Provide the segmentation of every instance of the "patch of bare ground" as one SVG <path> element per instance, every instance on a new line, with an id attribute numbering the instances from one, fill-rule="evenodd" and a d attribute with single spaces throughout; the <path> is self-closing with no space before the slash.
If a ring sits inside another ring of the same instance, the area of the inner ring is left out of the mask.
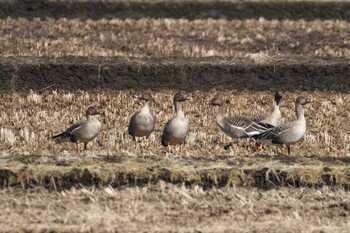
<path id="1" fill-rule="evenodd" d="M 350 193 L 340 189 L 331 189 L 325 188 L 317 190 L 308 188 L 294 189 L 282 188 L 265 191 L 252 188 L 229 188 L 205 190 L 198 186 L 191 188 L 161 183 L 140 188 L 123 187 L 116 189 L 108 187 L 103 189 L 83 188 L 78 190 L 74 189 L 60 192 L 50 192 L 41 189 L 29 191 L 0 190 L 0 224 L 2 232 L 125 232 L 252 232 L 348 232 L 349 224 Z"/>
<path id="2" fill-rule="evenodd" d="M 163 0 L 141 0 L 123 1 L 109 0 L 105 1 L 91 0 L 46 0 L 26 1 L 6 0 L 0 2 L 0 18 L 12 17 L 15 18 L 25 17 L 30 19 L 35 17 L 70 18 L 90 19 L 111 18 L 133 18 L 137 19 L 144 18 L 184 18 L 192 20 L 197 19 L 207 18 L 243 19 L 264 17 L 270 19 L 304 19 L 308 20 L 319 19 L 342 19 L 349 20 L 350 17 L 348 11 L 350 6 L 348 2 L 339 0 L 334 1 L 316 0 L 311 1 L 289 0 L 276 1 L 276 0 L 252 0 L 245 1 L 233 0 L 229 1 L 199 0 L 179 0 L 175 1 Z"/>
<path id="3" fill-rule="evenodd" d="M 209 91 L 213 89 L 226 90 L 244 90 L 256 92 L 281 90 L 290 92 L 301 91 L 316 91 L 349 93 L 350 81 L 349 77 L 350 73 L 349 58 L 311 58 L 300 56 L 272 56 L 262 53 L 256 53 L 243 58 L 222 58 L 218 57 L 204 58 L 168 58 L 160 57 L 142 58 L 120 57 L 62 57 L 58 58 L 40 57 L 0 57 L 0 91 L 27 91 L 31 89 L 39 91 L 49 88 L 54 89 L 75 91 L 80 90 L 94 90 L 98 89 L 102 91 L 115 90 L 126 90 L 130 89 L 137 90 L 151 89 L 155 91 L 177 90 L 179 89 L 191 91 Z"/>
<path id="4" fill-rule="evenodd" d="M 320 20 L 306 21 L 301 19 L 296 21 L 288 20 L 268 20 L 262 19 L 233 20 L 221 19 L 217 20 L 211 19 L 200 19 L 191 21 L 186 19 L 153 19 L 145 18 L 137 20 L 133 19 L 106 19 L 94 20 L 38 18 L 30 20 L 22 18 L 17 19 L 7 18 L 0 20 L 0 41 L 2 48 L 0 52 L 0 56 L 46 56 L 51 57 L 74 56 L 96 56 L 111 57 L 115 56 L 138 57 L 165 57 L 169 56 L 192 57 L 248 57 L 261 52 L 271 56 L 281 55 L 286 56 L 301 55 L 305 57 L 346 57 L 350 56 L 349 43 L 349 36 L 350 28 L 348 21 L 330 20 Z"/>

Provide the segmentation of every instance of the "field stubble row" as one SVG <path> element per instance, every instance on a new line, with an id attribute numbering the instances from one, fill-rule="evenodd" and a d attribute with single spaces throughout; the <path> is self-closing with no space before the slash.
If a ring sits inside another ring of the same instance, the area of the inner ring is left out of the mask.
<path id="1" fill-rule="evenodd" d="M 29 192 L 6 190 L 0 190 L 0 225 L 3 232 L 19 231 L 32 232 L 44 232 L 48 231 L 61 232 L 135 232 L 143 231 L 180 232 L 191 232 L 195 231 L 206 232 L 259 232 L 263 231 L 274 232 L 348 232 L 349 224 L 350 193 L 340 189 L 331 189 L 325 188 L 318 190 L 307 188 L 296 189 L 284 188 L 265 191 L 260 189 L 230 188 L 204 190 L 200 187 L 186 188 L 182 186 L 171 185 L 161 182 L 161 183 L 140 188 L 123 187 L 118 189 L 107 187 L 103 189 L 86 188 L 65 190 L 61 192 L 50 192 L 40 189 Z"/>
<path id="2" fill-rule="evenodd" d="M 0 20 L 0 41 L 2 48 L 0 52 L 0 56 L 47 56 L 51 57 L 74 56 L 96 56 L 111 57 L 115 56 L 132 57 L 165 57 L 169 56 L 192 57 L 248 57 L 260 52 L 267 56 L 282 55 L 286 56 L 293 55 L 300 55 L 310 57 L 346 57 L 350 55 L 349 45 L 350 29 L 347 21 L 331 20 L 315 20 L 311 21 L 299 20 L 281 20 L 249 19 L 245 20 L 207 19 L 190 20 L 184 19 L 152 19 L 146 18 L 137 20 L 133 19 L 105 19 L 95 20 L 36 18 L 31 20 L 22 18 L 17 19 L 8 18 Z"/>
<path id="3" fill-rule="evenodd" d="M 136 145 L 127 134 L 127 128 L 131 115 L 140 109 L 140 102 L 133 97 L 137 93 L 133 91 L 69 92 L 47 91 L 43 93 L 28 92 L 24 93 L 1 93 L 0 120 L 1 129 L 0 136 L 1 146 L 3 157 L 7 154 L 12 156 L 20 154 L 55 155 L 71 153 L 72 147 L 67 144 L 57 144 L 49 137 L 63 130 L 71 124 L 82 119 L 86 108 L 90 105 L 97 105 L 103 113 L 99 118 L 103 125 L 103 129 L 96 141 L 85 154 L 90 155 L 102 154 L 107 155 L 157 155 L 164 154 L 165 150 L 160 146 L 160 137 L 164 123 L 173 116 L 172 101 L 173 91 L 154 93 L 155 103 L 152 107 L 157 119 L 155 132 L 151 136 L 151 145 L 147 146 L 143 140 Z M 315 101 L 306 108 L 307 130 L 304 141 L 292 147 L 293 154 L 297 156 L 313 155 L 322 156 L 349 156 L 349 125 L 345 123 L 349 117 L 349 112 L 350 101 L 349 94 L 337 94 L 318 92 L 285 93 L 281 108 L 283 121 L 295 119 L 294 104 L 295 98 L 300 95 L 304 95 Z M 228 99 L 227 113 L 233 115 L 251 115 L 270 110 L 272 102 L 272 93 L 266 92 L 255 93 L 249 92 L 225 91 L 211 91 L 207 93 L 199 92 L 190 92 L 191 100 L 183 104 L 183 108 L 190 122 L 191 127 L 186 146 L 187 156 L 194 157 L 210 155 L 231 155 L 248 156 L 254 153 L 249 149 L 237 146 L 225 151 L 224 146 L 232 140 L 219 131 L 215 122 L 215 114 L 217 110 L 209 107 L 208 102 L 216 93 L 220 93 Z M 273 154 L 273 148 L 267 147 L 266 154 Z"/>

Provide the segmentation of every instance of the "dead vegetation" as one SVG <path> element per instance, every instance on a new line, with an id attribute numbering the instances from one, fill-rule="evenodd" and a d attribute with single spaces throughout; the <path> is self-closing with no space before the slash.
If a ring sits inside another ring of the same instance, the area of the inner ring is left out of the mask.
<path id="1" fill-rule="evenodd" d="M 44 232 L 48 231 L 55 232 L 152 232 L 156 231 L 171 232 L 266 232 L 347 232 L 350 226 L 349 220 L 350 194 L 341 189 L 332 190 L 327 188 L 316 190 L 307 188 L 295 189 L 282 188 L 265 191 L 252 188 L 229 188 L 204 190 L 200 187 L 186 188 L 182 186 L 176 186 L 160 182 L 159 184 L 133 188 L 124 187 L 117 189 L 106 187 L 102 189 L 86 188 L 68 190 L 60 192 L 51 192 L 41 189 L 25 192 L 11 189 L 0 191 L 0 207 L 2 211 L 0 218 L 0 226 L 3 232 Z"/>
<path id="2" fill-rule="evenodd" d="M 156 131 L 152 134 L 150 146 L 143 140 L 135 144 L 127 134 L 127 125 L 132 114 L 141 107 L 134 97 L 135 91 L 116 91 L 110 90 L 65 92 L 51 90 L 54 86 L 42 91 L 0 93 L 0 230 L 6 232 L 193 232 L 347 232 L 350 226 L 349 218 L 350 198 L 348 190 L 350 186 L 349 158 L 350 154 L 350 97 L 346 83 L 338 82 L 335 86 L 343 88 L 323 89 L 312 80 L 307 90 L 342 90 L 342 93 L 314 91 L 286 93 L 282 101 L 283 121 L 294 119 L 294 99 L 300 95 L 308 96 L 315 102 L 305 108 L 308 128 L 304 141 L 292 147 L 293 157 L 277 157 L 273 147 L 266 147 L 263 155 L 256 155 L 252 145 L 244 140 L 238 145 L 224 147 L 232 140 L 220 133 L 214 122 L 215 111 L 206 104 L 216 91 L 189 93 L 193 98 L 182 106 L 191 124 L 185 156 L 181 158 L 176 153 L 168 155 L 160 145 L 161 129 L 173 113 L 171 101 L 174 92 L 164 90 L 154 94 L 156 102 L 152 108 L 157 118 Z M 58 18 L 67 15 L 66 7 L 53 17 L 28 19 L 4 17 L 0 20 L 0 55 L 7 66 L 2 66 L 3 70 L 11 70 L 3 77 L 14 87 L 17 78 L 28 80 L 31 75 L 42 81 L 50 72 L 40 76 L 28 66 L 28 70 L 17 77 L 17 60 L 10 64 L 6 57 L 29 56 L 33 59 L 22 63 L 41 67 L 42 63 L 33 61 L 39 57 L 52 58 L 47 67 L 58 62 L 54 59 L 60 56 L 63 66 L 68 56 L 86 56 L 108 58 L 118 56 L 131 63 L 137 58 L 147 66 L 147 58 L 157 58 L 166 64 L 165 58 L 191 58 L 197 58 L 205 64 L 204 58 L 213 57 L 216 61 L 232 64 L 240 61 L 258 64 L 272 64 L 302 57 L 321 66 L 331 64 L 339 58 L 346 67 L 349 54 L 349 22 L 339 20 L 296 20 L 272 20 L 258 19 L 234 20 L 150 18 L 103 19 L 105 12 L 96 14 L 97 20 L 83 20 L 72 13 L 75 19 Z M 100 118 L 104 129 L 87 151 L 75 153 L 73 145 L 55 143 L 50 137 L 83 117 L 88 105 L 97 105 L 103 112 Z M 227 112 L 231 114 L 249 115 L 267 110 L 271 106 L 272 94 L 265 91 L 254 92 L 236 91 L 243 88 L 231 87 L 234 91 L 219 91 L 229 100 Z M 87 76 L 89 80 L 99 79 L 102 71 L 108 73 L 108 66 L 99 65 Z M 44 13 L 46 4 L 39 3 L 33 8 L 25 6 L 20 13 L 25 17 L 28 9 Z M 54 0 L 48 2 L 62 2 L 69 6 L 74 1 Z M 95 10 L 93 5 L 85 13 L 85 17 Z M 298 79 L 291 87 L 300 90 Z M 303 76 L 309 78 L 310 69 L 305 69 Z M 132 76 L 127 68 L 123 75 Z M 295 77 L 287 74 L 283 78 L 291 79 Z M 316 62 L 316 56 L 325 59 Z M 143 0 L 133 2 L 148 2 Z"/>
<path id="3" fill-rule="evenodd" d="M 74 56 L 96 56 L 111 57 L 115 56 L 138 57 L 164 57 L 171 56 L 194 57 L 250 57 L 260 53 L 264 54 L 264 57 L 299 55 L 310 57 L 346 57 L 350 56 L 349 43 L 349 37 L 350 27 L 347 21 L 331 20 L 315 20 L 311 21 L 299 20 L 295 21 L 289 20 L 266 20 L 262 18 L 258 20 L 252 19 L 245 20 L 205 19 L 192 20 L 182 19 L 117 19 L 84 20 L 76 19 L 43 19 L 36 18 L 32 20 L 21 18 L 17 19 L 7 18 L 0 21 L 0 41 L 2 48 L 0 52 L 0 56 L 47 56 L 51 57 Z"/>
<path id="4" fill-rule="evenodd" d="M 346 159 L 349 154 L 349 125 L 344 122 L 349 118 L 350 94 L 329 94 L 321 92 L 285 93 L 282 102 L 282 110 L 283 122 L 295 118 L 294 103 L 296 96 L 303 95 L 315 100 L 306 109 L 308 128 L 304 141 L 292 147 L 293 156 L 285 159 L 274 155 L 275 148 L 266 146 L 264 155 L 257 155 L 254 149 L 253 143 L 243 140 L 237 145 L 227 146 L 232 140 L 219 131 L 215 123 L 215 110 L 208 106 L 209 99 L 218 91 L 205 92 L 190 92 L 191 100 L 183 104 L 183 108 L 191 124 L 191 128 L 185 148 L 186 153 L 183 159 L 179 157 L 179 147 L 174 154 L 168 154 L 160 144 L 160 137 L 164 124 L 173 115 L 172 102 L 173 91 L 154 93 L 155 103 L 152 107 L 157 119 L 156 129 L 150 138 L 150 146 L 141 138 L 136 144 L 127 133 L 127 126 L 131 115 L 141 107 L 138 100 L 132 97 L 137 93 L 132 91 L 68 92 L 46 91 L 41 93 L 9 93 L 1 95 L 0 139 L 2 176 L 0 180 L 3 187 L 14 186 L 30 187 L 43 186 L 52 189 L 59 189 L 75 186 L 80 183 L 88 185 L 107 185 L 142 184 L 153 183 L 162 180 L 174 183 L 185 182 L 190 185 L 200 185 L 205 187 L 233 185 L 244 186 L 254 186 L 264 188 L 278 186 L 309 186 L 318 187 L 326 185 L 349 187 L 349 171 Z M 99 117 L 103 126 L 103 130 L 94 142 L 89 145 L 89 150 L 77 154 L 72 144 L 57 144 L 52 140 L 51 136 L 82 118 L 88 105 L 97 105 L 103 113 Z M 249 115 L 269 110 L 272 102 L 272 94 L 267 92 L 260 93 L 220 91 L 229 101 L 227 110 L 229 114 Z"/>
<path id="5" fill-rule="evenodd" d="M 21 155 L 55 156 L 72 154 L 73 146 L 68 144 L 56 144 L 50 137 L 83 118 L 86 107 L 90 105 L 97 105 L 102 111 L 100 119 L 104 128 L 94 144 L 89 145 L 91 149 L 82 153 L 86 156 L 108 155 L 113 156 L 161 156 L 165 153 L 160 144 L 160 135 L 165 122 L 172 116 L 173 112 L 171 101 L 174 92 L 160 92 L 154 94 L 156 102 L 152 108 L 157 118 L 156 129 L 151 136 L 151 145 L 147 146 L 143 140 L 136 145 L 127 134 L 127 126 L 132 114 L 140 109 L 139 101 L 132 97 L 136 92 L 130 91 L 124 91 L 78 92 L 74 93 L 66 92 L 49 91 L 39 94 L 34 92 L 26 93 L 1 93 L 0 142 L 2 157 Z M 349 156 L 349 125 L 345 122 L 349 118 L 350 94 L 330 94 L 319 92 L 297 92 L 295 93 L 286 93 L 282 101 L 282 110 L 283 121 L 295 119 L 294 101 L 297 96 L 302 95 L 312 98 L 315 102 L 306 108 L 306 115 L 308 127 L 304 141 L 292 147 L 292 153 L 297 157 L 309 155 L 338 157 Z M 217 92 L 213 91 L 208 93 L 196 92 L 190 93 L 191 100 L 182 105 L 189 119 L 191 127 L 186 147 L 186 157 L 200 157 L 209 155 L 232 156 L 250 156 L 254 153 L 245 140 L 241 142 L 243 146 L 235 146 L 226 151 L 223 146 L 232 141 L 220 132 L 215 123 L 215 110 L 208 106 L 209 99 Z M 220 91 L 230 102 L 226 109 L 229 114 L 250 115 L 269 110 L 272 102 L 272 94 L 267 92 L 258 93 L 230 91 Z M 274 148 L 266 148 L 266 154 L 273 155 Z"/>

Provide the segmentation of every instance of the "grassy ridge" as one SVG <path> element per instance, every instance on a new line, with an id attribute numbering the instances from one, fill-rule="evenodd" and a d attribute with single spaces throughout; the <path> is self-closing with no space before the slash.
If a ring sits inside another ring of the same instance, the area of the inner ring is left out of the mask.
<path id="1" fill-rule="evenodd" d="M 0 183 L 2 188 L 13 186 L 25 188 L 40 186 L 51 189 L 61 190 L 73 187 L 77 187 L 81 184 L 85 186 L 102 186 L 111 185 L 115 187 L 126 185 L 145 185 L 162 181 L 175 184 L 198 185 L 207 188 L 229 186 L 244 186 L 264 188 L 272 188 L 278 186 L 289 186 L 300 187 L 304 186 L 319 187 L 323 185 L 350 187 L 350 159 L 337 158 L 330 162 L 326 159 L 310 158 L 297 159 L 292 157 L 288 158 L 273 158 L 261 157 L 231 158 L 227 157 L 215 158 L 204 158 L 194 159 L 175 157 L 168 157 L 164 158 L 154 157 L 143 158 L 139 157 L 108 157 L 96 159 L 80 158 L 76 157 L 69 160 L 53 158 L 38 158 L 25 156 L 21 158 L 1 160 Z"/>

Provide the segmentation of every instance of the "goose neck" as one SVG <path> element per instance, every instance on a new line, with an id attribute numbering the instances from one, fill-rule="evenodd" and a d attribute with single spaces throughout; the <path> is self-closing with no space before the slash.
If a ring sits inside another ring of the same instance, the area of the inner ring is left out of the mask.
<path id="1" fill-rule="evenodd" d="M 303 119 L 304 117 L 304 109 L 302 105 L 301 104 L 297 104 L 296 107 L 296 113 L 297 119 Z"/>
<path id="2" fill-rule="evenodd" d="M 150 112 L 151 102 L 152 101 L 147 101 L 143 107 L 141 111 L 148 112 Z"/>
<path id="3" fill-rule="evenodd" d="M 175 112 L 178 113 L 181 111 L 182 111 L 180 102 L 178 101 L 174 101 L 174 104 Z"/>
<path id="4" fill-rule="evenodd" d="M 219 110 L 216 118 L 218 123 L 220 121 L 224 118 L 225 112 L 225 106 L 226 105 L 222 104 L 219 106 Z"/>

